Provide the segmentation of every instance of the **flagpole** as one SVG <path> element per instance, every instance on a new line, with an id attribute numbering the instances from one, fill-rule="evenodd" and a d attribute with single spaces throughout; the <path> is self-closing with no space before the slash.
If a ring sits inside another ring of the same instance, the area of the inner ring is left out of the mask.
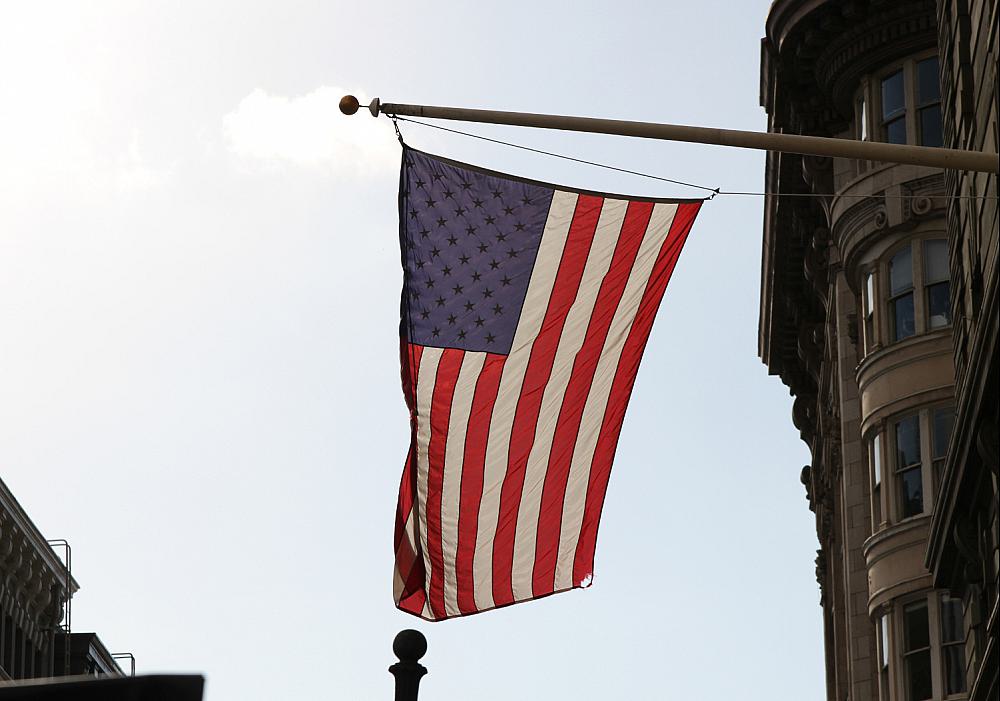
<path id="1" fill-rule="evenodd" d="M 927 166 L 965 171 L 998 173 L 998 154 L 943 148 L 780 133 L 768 133 L 645 122 L 517 112 L 393 103 L 381 103 L 377 97 L 367 106 L 372 115 L 405 116 L 597 133 L 675 141 L 680 141 L 810 155 Z M 355 114 L 360 106 L 356 97 L 347 94 L 340 101 L 340 110 L 347 115 Z"/>

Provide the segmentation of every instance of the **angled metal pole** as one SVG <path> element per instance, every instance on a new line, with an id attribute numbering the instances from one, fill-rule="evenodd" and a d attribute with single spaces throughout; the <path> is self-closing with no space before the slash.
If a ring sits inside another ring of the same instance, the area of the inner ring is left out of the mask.
<path id="1" fill-rule="evenodd" d="M 619 135 L 663 140 L 691 142 L 781 152 L 927 166 L 958 170 L 993 173 L 998 173 L 998 155 L 994 153 L 801 135 L 733 130 L 632 121 L 490 110 L 389 103 L 381 103 L 377 97 L 368 107 L 372 115 L 407 116 Z M 340 109 L 345 114 L 354 114 L 359 108 L 358 100 L 349 94 L 340 101 Z"/>

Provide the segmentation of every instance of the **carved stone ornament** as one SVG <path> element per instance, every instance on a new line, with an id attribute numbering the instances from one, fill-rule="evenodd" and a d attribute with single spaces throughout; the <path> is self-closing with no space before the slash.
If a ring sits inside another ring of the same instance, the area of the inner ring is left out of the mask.
<path id="1" fill-rule="evenodd" d="M 933 202 L 931 198 L 927 196 L 920 196 L 912 199 L 911 206 L 914 216 L 921 217 L 929 213 L 933 207 Z"/>
<path id="2" fill-rule="evenodd" d="M 825 583 L 827 571 L 827 567 L 824 550 L 821 548 L 816 551 L 815 566 L 815 576 L 820 589 L 820 604 L 822 607 L 825 603 Z"/>
<path id="3" fill-rule="evenodd" d="M 888 215 L 884 206 L 879 206 L 874 213 L 873 222 L 874 225 L 877 230 L 881 230 L 886 228 L 888 224 Z"/>

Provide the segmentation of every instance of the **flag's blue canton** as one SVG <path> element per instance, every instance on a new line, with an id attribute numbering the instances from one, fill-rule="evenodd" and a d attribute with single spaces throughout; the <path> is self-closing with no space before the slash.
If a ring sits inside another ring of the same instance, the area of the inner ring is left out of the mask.
<path id="1" fill-rule="evenodd" d="M 422 153 L 406 149 L 404 153 L 403 195 L 401 205 L 403 247 L 406 284 L 403 294 L 403 325 L 409 325 L 408 341 L 422 345 L 509 354 L 553 194 L 550 188 L 497 177 L 443 162 Z"/>

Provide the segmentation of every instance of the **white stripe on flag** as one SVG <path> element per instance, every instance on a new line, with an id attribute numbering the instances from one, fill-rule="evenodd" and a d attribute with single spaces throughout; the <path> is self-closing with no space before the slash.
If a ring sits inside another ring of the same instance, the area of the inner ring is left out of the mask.
<path id="1" fill-rule="evenodd" d="M 419 518 L 417 524 L 420 541 L 420 554 L 423 559 L 425 570 L 425 581 L 428 587 L 431 579 L 431 564 L 429 555 L 426 506 L 427 502 L 429 458 L 428 451 L 431 434 L 430 410 L 436 381 L 436 374 L 439 362 L 443 352 L 441 348 L 425 347 L 421 355 L 416 391 L 416 407 L 419 418 L 418 424 L 416 457 L 417 481 L 417 497 L 413 504 Z"/>
<path id="2" fill-rule="evenodd" d="M 532 580 L 538 522 L 542 493 L 554 434 L 576 356 L 583 344 L 601 284 L 610 267 L 624 221 L 628 202 L 623 200 L 604 200 L 591 248 L 583 272 L 577 294 L 567 314 L 554 358 L 552 372 L 545 387 L 534 437 L 525 473 L 525 479 L 518 513 L 514 549 L 512 586 L 514 599 L 518 601 L 533 598 Z"/>
<path id="3" fill-rule="evenodd" d="M 591 465 L 608 401 L 612 383 L 624 346 L 657 258 L 670 229 L 677 210 L 677 204 L 658 203 L 654 207 L 648 226 L 600 355 L 592 386 L 586 402 L 570 469 L 564 500 L 558 559 L 555 572 L 555 590 L 559 591 L 579 584 L 572 581 L 574 560 L 585 508 Z"/>
<path id="4" fill-rule="evenodd" d="M 444 598 L 447 616 L 461 615 L 457 601 L 456 562 L 462 473 L 466 435 L 476 384 L 486 358 L 486 352 L 465 352 L 455 387 L 449 422 L 442 487 L 441 522 L 441 537 L 442 541 Z"/>
<path id="5" fill-rule="evenodd" d="M 492 587 L 492 552 L 499 513 L 501 488 L 506 473 L 513 421 L 531 350 L 531 344 L 538 334 L 550 297 L 579 195 L 556 190 L 553 196 L 522 310 L 509 355 L 502 370 L 497 399 L 494 406 L 489 432 L 485 458 L 482 501 L 479 512 L 473 574 L 475 585 L 475 601 L 477 609 L 484 610 L 494 607 Z"/>

